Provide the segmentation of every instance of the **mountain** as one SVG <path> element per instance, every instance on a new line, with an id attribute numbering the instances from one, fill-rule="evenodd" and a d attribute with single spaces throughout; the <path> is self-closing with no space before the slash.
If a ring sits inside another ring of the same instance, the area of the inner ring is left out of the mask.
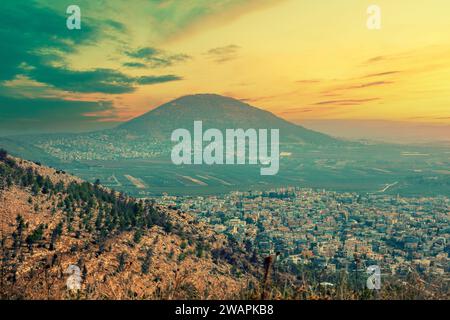
<path id="1" fill-rule="evenodd" d="M 162 105 L 153 110 L 127 122 L 119 126 L 116 130 L 124 130 L 137 135 L 145 135 L 164 140 L 170 139 L 171 132 L 176 129 L 181 128 L 189 129 L 193 127 L 193 122 L 197 120 L 203 121 L 203 129 L 216 128 L 222 130 L 227 129 L 236 129 L 240 128 L 245 129 L 251 128 L 258 129 L 280 129 L 280 142 L 290 142 L 306 144 L 328 145 L 340 143 L 341 142 L 328 136 L 302 127 L 291 123 L 276 116 L 270 112 L 259 109 L 241 101 L 228 97 L 212 94 L 198 94 L 185 96 Z"/>
<path id="2" fill-rule="evenodd" d="M 449 178 L 448 173 L 448 147 L 395 145 L 351 142 L 334 138 L 288 122 L 270 113 L 251 106 L 235 99 L 208 94 L 181 97 L 112 129 L 80 134 L 54 134 L 0 138 L 0 147 L 9 150 L 13 155 L 65 170 L 91 182 L 100 179 L 105 185 L 139 197 L 147 197 L 164 194 L 191 195 L 217 194 L 239 190 L 269 190 L 276 187 L 295 186 L 330 189 L 338 191 L 352 191 L 378 193 L 382 190 L 389 193 L 407 195 L 448 195 Z M 261 177 L 259 165 L 236 166 L 226 165 L 186 165 L 176 166 L 171 160 L 172 143 L 170 139 L 173 130 L 181 128 L 192 130 L 195 120 L 203 120 L 203 131 L 209 128 L 226 129 L 280 129 L 280 163 L 278 175 Z M 399 182 L 387 190 L 383 188 L 395 182 Z"/>
<path id="3" fill-rule="evenodd" d="M 192 216 L 174 208 L 159 206 L 150 201 L 140 201 L 105 188 L 98 184 L 92 184 L 70 175 L 38 164 L 9 156 L 0 149 L 0 193 L 1 241 L 0 253 L 1 273 L 0 299 L 193 299 L 197 298 L 210 299 L 236 298 L 244 288 L 244 283 L 253 278 L 242 271 L 239 279 L 231 269 L 240 270 L 245 262 L 224 236 L 218 234 L 208 225 L 194 221 Z M 66 290 L 68 279 L 79 281 L 82 290 Z"/>
<path id="4" fill-rule="evenodd" d="M 213 94 L 199 94 L 186 96 L 176 99 L 112 129 L 84 133 L 27 135 L 4 138 L 0 138 L 0 146 L 10 151 L 17 156 L 38 161 L 53 166 L 64 167 L 67 162 L 90 160 L 149 159 L 165 157 L 170 153 L 172 143 L 170 139 L 172 132 L 176 129 L 183 128 L 193 131 L 194 121 L 203 121 L 203 131 L 209 128 L 226 129 L 280 129 L 281 152 L 286 151 L 283 145 L 298 146 L 306 146 L 317 148 L 350 145 L 348 143 L 294 124 L 280 118 L 269 112 L 254 107 L 235 99 Z"/>

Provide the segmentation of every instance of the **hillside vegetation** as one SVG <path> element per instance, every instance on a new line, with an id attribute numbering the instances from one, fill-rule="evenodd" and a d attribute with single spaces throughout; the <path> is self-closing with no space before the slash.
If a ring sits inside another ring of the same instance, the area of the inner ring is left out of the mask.
<path id="1" fill-rule="evenodd" d="M 232 266 L 221 258 L 227 240 L 213 232 L 208 226 L 194 222 L 190 215 L 168 208 L 162 208 L 149 201 L 137 200 L 95 184 L 84 182 L 63 172 L 44 167 L 37 164 L 7 156 L 5 152 L 0 153 L 0 205 L 1 227 L 1 286 L 0 297 L 8 299 L 63 299 L 76 297 L 94 299 L 168 299 L 185 298 L 220 299 L 237 297 L 247 282 L 231 272 Z M 75 265 L 80 271 L 82 290 L 74 292 L 66 290 L 67 278 L 79 275 L 69 265 Z"/>

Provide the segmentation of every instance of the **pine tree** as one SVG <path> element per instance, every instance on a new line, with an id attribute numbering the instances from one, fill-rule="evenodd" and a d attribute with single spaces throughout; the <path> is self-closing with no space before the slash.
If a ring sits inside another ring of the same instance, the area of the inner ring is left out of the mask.
<path id="1" fill-rule="evenodd" d="M 63 224 L 61 221 L 53 230 L 50 239 L 50 250 L 55 250 L 55 243 L 57 239 L 61 236 L 63 229 Z"/>
<path id="2" fill-rule="evenodd" d="M 143 232 L 142 229 L 137 229 L 134 234 L 133 241 L 137 244 L 139 243 L 142 237 Z"/>
<path id="3" fill-rule="evenodd" d="M 148 273 L 151 263 L 153 255 L 153 251 L 150 247 L 150 249 L 147 249 L 146 256 L 142 264 L 141 269 L 143 274 L 148 274 Z"/>
<path id="4" fill-rule="evenodd" d="M 26 228 L 24 218 L 20 215 L 19 214 L 16 218 L 16 229 L 13 233 L 12 235 L 13 239 L 13 256 L 15 256 L 17 252 L 17 250 L 21 247 L 22 243 L 22 237 L 24 229 Z"/>
<path id="5" fill-rule="evenodd" d="M 117 272 L 122 272 L 124 270 L 126 261 L 126 254 L 127 253 L 123 252 L 119 254 L 117 258 L 118 258 L 119 266 L 118 264 Z"/>
<path id="6" fill-rule="evenodd" d="M 32 245 L 38 241 L 42 240 L 44 230 L 44 226 L 45 225 L 41 224 L 26 238 L 26 242 L 27 244 L 29 249 L 32 250 Z"/>

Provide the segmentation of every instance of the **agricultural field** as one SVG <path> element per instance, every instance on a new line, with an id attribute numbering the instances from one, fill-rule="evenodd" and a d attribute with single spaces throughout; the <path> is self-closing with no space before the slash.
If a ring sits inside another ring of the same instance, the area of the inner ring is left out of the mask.
<path id="1" fill-rule="evenodd" d="M 434 195 L 438 194 L 447 195 L 450 189 L 449 160 L 445 150 L 437 148 L 423 148 L 419 151 L 406 151 L 414 149 L 401 149 L 397 146 L 366 146 L 362 148 L 347 151 L 327 149 L 305 150 L 293 147 L 290 157 L 281 157 L 279 174 L 272 176 L 261 176 L 259 165 L 184 165 L 176 166 L 167 158 L 143 160 L 82 161 L 66 164 L 64 168 L 71 173 L 90 181 L 100 180 L 105 185 L 140 197 L 159 195 L 165 193 L 177 195 L 185 195 L 218 194 L 233 191 L 258 190 L 266 190 L 276 187 L 298 186 L 341 191 L 355 191 L 371 193 L 382 193 L 408 195 Z M 410 152 L 405 156 L 405 152 Z"/>

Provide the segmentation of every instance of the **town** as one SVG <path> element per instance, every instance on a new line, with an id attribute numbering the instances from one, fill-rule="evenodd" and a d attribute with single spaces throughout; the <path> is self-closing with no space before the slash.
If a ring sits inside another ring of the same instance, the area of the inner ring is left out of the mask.
<path id="1" fill-rule="evenodd" d="M 407 198 L 378 194 L 337 193 L 329 191 L 295 188 L 286 188 L 265 192 L 236 192 L 221 196 L 195 197 L 184 197 L 164 196 L 159 201 L 195 214 L 198 220 L 212 224 L 217 232 L 225 234 L 242 244 L 250 255 L 269 255 L 279 251 L 281 262 L 290 262 L 300 265 L 308 265 L 321 268 L 330 272 L 349 269 L 356 257 L 362 267 L 378 264 L 386 274 L 395 275 L 406 274 L 412 270 L 432 275 L 448 277 L 449 265 L 448 253 L 450 202 L 447 197 L 435 197 Z"/>

